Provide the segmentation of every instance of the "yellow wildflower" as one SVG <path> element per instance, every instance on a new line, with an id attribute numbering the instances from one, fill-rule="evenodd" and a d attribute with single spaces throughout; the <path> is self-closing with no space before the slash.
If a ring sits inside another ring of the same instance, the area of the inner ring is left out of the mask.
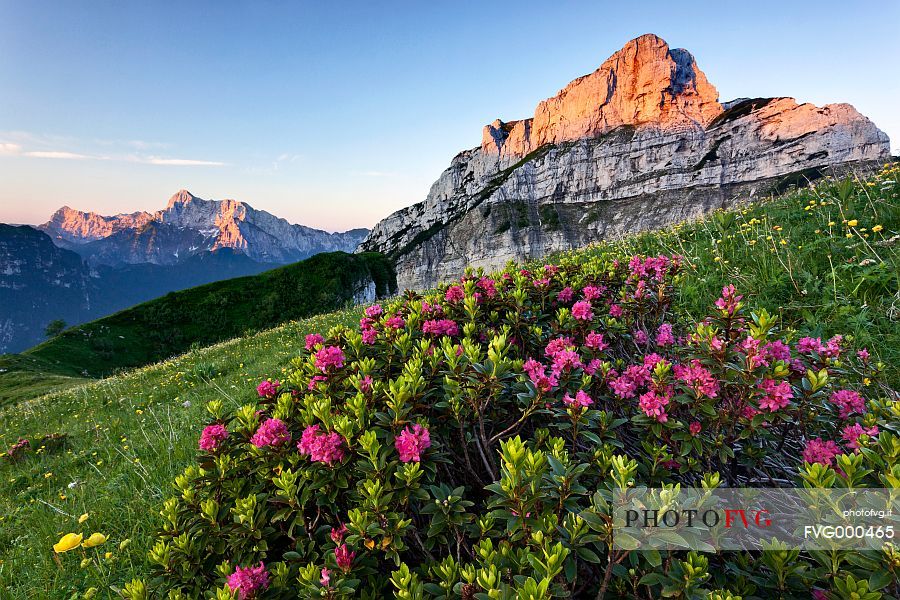
<path id="1" fill-rule="evenodd" d="M 101 533 L 93 533 L 88 539 L 84 541 L 83 546 L 86 548 L 90 548 L 101 545 L 107 541 L 107 537 Z"/>
<path id="2" fill-rule="evenodd" d="M 54 551 L 58 553 L 63 553 L 76 548 L 80 546 L 83 538 L 82 534 L 68 533 L 61 537 L 58 543 L 53 546 Z"/>
<path id="3" fill-rule="evenodd" d="M 879 224 L 872 227 L 872 231 L 876 233 L 881 231 L 883 230 L 883 226 Z"/>
<path id="4" fill-rule="evenodd" d="M 78 520 L 79 523 L 83 523 L 89 518 L 89 514 L 87 513 L 85 513 L 81 515 Z"/>
<path id="5" fill-rule="evenodd" d="M 848 221 L 848 225 L 851 227 L 856 227 L 858 223 L 859 222 L 855 219 Z"/>

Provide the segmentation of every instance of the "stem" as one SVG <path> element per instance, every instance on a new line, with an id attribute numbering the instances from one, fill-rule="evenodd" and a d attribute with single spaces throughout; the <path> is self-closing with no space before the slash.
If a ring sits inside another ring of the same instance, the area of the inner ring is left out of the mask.
<path id="1" fill-rule="evenodd" d="M 498 478 L 496 471 L 496 467 L 493 461 L 490 450 L 490 445 L 485 434 L 483 414 L 480 410 L 478 413 L 479 433 L 483 446 L 482 451 L 483 459 L 486 452 L 486 461 L 489 468 L 489 472 L 494 480 Z"/>

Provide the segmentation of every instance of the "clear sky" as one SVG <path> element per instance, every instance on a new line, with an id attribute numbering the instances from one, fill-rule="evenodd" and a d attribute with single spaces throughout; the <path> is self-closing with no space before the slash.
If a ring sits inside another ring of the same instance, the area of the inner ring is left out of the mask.
<path id="1" fill-rule="evenodd" d="M 744 96 L 791 96 L 815 103 L 850 102 L 890 135 L 895 154 L 900 148 L 900 1 L 673 2 L 485 2 L 227 2 L 132 2 L 0 0 L 0 222 L 40 223 L 61 205 L 108 214 L 160 208 L 181 187 L 203 198 L 235 198 L 299 223 L 332 230 L 371 225 L 392 211 L 423 199 L 432 183 L 458 151 L 480 144 L 482 126 L 498 117 L 507 120 L 531 116 L 536 103 L 597 66 L 630 39 L 648 31 L 692 52 L 723 100 Z"/>

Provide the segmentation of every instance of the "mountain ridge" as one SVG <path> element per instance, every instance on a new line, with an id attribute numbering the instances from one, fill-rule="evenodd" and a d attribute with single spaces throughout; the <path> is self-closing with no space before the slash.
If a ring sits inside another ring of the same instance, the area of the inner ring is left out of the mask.
<path id="1" fill-rule="evenodd" d="M 713 210 L 762 197 L 791 183 L 857 168 L 867 169 L 890 158 L 888 137 L 849 104 L 830 104 L 819 107 L 785 97 L 718 102 L 718 94 L 687 50 L 671 49 L 660 37 L 650 34 L 631 40 L 593 72 L 574 80 L 552 97 L 539 103 L 532 118 L 507 122 L 498 119 L 483 128 L 481 145 L 458 153 L 431 188 L 425 200 L 391 214 L 374 226 L 357 251 L 379 251 L 396 258 L 399 286 L 421 290 L 462 274 L 466 267 L 499 268 L 509 260 L 520 261 L 698 217 Z"/>
<path id="2" fill-rule="evenodd" d="M 277 264 L 293 262 L 323 251 L 353 251 L 369 230 L 361 229 L 332 233 L 289 222 L 268 212 L 255 209 L 248 203 L 232 199 L 205 200 L 182 188 L 170 198 L 165 208 L 152 213 L 144 211 L 106 216 L 97 213 L 77 210 L 65 206 L 56 211 L 47 222 L 36 228 L 49 235 L 61 247 L 76 251 L 94 264 L 132 264 L 146 262 L 157 264 L 173 264 L 192 254 L 228 248 L 238 251 L 259 262 Z"/>

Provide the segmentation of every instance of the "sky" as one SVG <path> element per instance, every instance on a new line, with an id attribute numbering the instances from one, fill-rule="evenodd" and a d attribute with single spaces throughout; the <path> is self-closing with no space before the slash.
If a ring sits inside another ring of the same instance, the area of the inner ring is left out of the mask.
<path id="1" fill-rule="evenodd" d="M 482 126 L 497 118 L 508 120 L 532 116 L 536 104 L 579 76 L 591 72 L 631 38 L 654 32 L 673 46 L 689 49 L 724 101 L 737 97 L 788 96 L 812 103 L 849 102 L 890 135 L 893 153 L 900 153 L 900 43 L 900 1 L 846 1 L 729 3 L 723 2 L 475 2 L 228 2 L 0 1 L 0 223 L 42 223 L 61 205 L 108 214 L 159 209 L 182 187 L 203 198 L 234 198 L 298 223 L 333 231 L 372 225 L 395 210 L 420 201 L 457 152 L 480 144 Z"/>

